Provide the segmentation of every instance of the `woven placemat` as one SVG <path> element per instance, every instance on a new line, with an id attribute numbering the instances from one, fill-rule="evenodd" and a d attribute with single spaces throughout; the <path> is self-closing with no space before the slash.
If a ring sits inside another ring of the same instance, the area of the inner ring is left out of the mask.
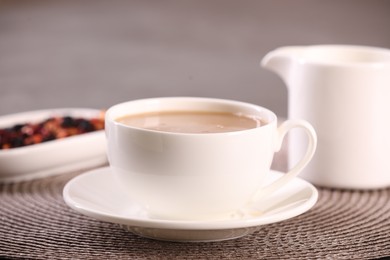
<path id="1" fill-rule="evenodd" d="M 62 189 L 66 182 L 81 172 L 67 174 L 28 182 L 0 185 L 0 256 L 8 258 L 51 259 L 227 259 L 231 258 L 254 259 L 371 259 L 390 255 L 390 189 L 371 191 L 346 191 L 326 189 L 319 189 L 320 196 L 316 205 L 308 212 L 292 219 L 278 223 L 264 226 L 255 233 L 235 240 L 206 243 L 177 243 L 157 241 L 139 237 L 122 229 L 118 225 L 95 220 L 75 212 L 64 203 L 62 196 Z"/>

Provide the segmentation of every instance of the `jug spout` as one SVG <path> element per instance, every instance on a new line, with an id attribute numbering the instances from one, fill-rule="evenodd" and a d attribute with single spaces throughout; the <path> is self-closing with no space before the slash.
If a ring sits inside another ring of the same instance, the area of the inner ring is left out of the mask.
<path id="1" fill-rule="evenodd" d="M 294 60 L 302 51 L 302 47 L 296 46 L 289 47 L 284 47 L 278 48 L 268 53 L 264 57 L 261 61 L 260 66 L 274 72 L 282 78 L 285 83 L 288 83 L 290 76 Z"/>

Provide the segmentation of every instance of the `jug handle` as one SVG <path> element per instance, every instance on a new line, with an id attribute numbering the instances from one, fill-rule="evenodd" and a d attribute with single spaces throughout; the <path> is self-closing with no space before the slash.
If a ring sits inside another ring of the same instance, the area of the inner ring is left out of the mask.
<path id="1" fill-rule="evenodd" d="M 317 144 L 317 136 L 315 131 L 311 124 L 306 121 L 302 120 L 287 120 L 281 124 L 278 128 L 278 137 L 276 149 L 276 152 L 280 150 L 285 136 L 291 129 L 296 128 L 300 128 L 304 130 L 308 137 L 308 142 L 307 149 L 305 154 L 299 162 L 291 169 L 281 177 L 272 183 L 258 191 L 252 199 L 252 201 L 258 202 L 260 200 L 268 196 L 274 192 L 278 190 L 288 183 L 300 173 L 306 166 L 312 158 L 315 152 Z"/>

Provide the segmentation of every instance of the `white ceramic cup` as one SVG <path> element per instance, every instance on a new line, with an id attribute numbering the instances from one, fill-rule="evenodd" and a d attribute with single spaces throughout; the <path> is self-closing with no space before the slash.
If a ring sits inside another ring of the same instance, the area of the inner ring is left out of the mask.
<path id="1" fill-rule="evenodd" d="M 303 120 L 290 120 L 277 127 L 277 116 L 268 109 L 256 105 L 235 101 L 204 98 L 175 97 L 173 98 L 155 98 L 131 101 L 112 106 L 106 113 L 106 131 L 110 168 L 122 187 L 129 193 L 129 198 L 143 206 L 151 216 L 167 219 L 195 220 L 223 218 L 239 210 L 252 200 L 258 200 L 284 185 L 301 171 L 313 156 L 316 146 L 316 134 L 311 125 Z M 235 132 L 198 134 L 164 132 L 133 127 L 117 122 L 118 118 L 128 115 L 160 111 L 206 111 L 238 113 L 258 116 L 266 120 L 267 124 L 259 127 Z M 291 129 L 296 127 L 304 129 L 309 139 L 307 150 L 301 161 L 282 177 L 264 189 L 264 183 L 269 172 L 274 153 L 279 150 L 285 134 Z"/>

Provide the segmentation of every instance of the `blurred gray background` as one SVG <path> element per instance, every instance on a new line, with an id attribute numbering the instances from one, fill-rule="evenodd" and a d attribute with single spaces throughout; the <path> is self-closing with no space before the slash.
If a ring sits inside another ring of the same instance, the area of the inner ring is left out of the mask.
<path id="1" fill-rule="evenodd" d="M 103 1 L 86 0 L 82 1 L 64 0 L 54 1 L 0 1 L 0 115 L 29 110 L 62 107 L 77 107 L 106 108 L 116 103 L 133 99 L 162 96 L 201 96 L 234 99 L 262 105 L 274 110 L 279 116 L 287 116 L 287 89 L 277 76 L 258 67 L 260 60 L 268 52 L 283 45 L 342 44 L 369 45 L 390 48 L 390 1 L 382 0 L 239 0 L 201 0 L 123 1 L 119 0 Z"/>

